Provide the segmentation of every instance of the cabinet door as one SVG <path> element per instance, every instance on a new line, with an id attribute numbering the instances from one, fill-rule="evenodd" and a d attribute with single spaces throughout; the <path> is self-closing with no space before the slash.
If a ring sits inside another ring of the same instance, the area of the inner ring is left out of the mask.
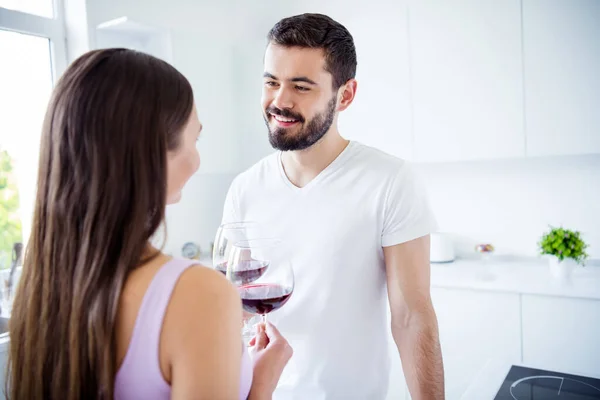
<path id="1" fill-rule="evenodd" d="M 337 11 L 331 10 L 330 16 L 345 25 L 352 35 L 355 43 L 358 63 L 356 78 L 358 82 L 356 96 L 349 108 L 339 114 L 339 128 L 342 135 L 401 158 L 409 160 L 413 160 L 413 149 L 411 125 L 408 40 L 407 33 L 407 6 L 403 3 L 389 2 L 389 4 L 363 2 L 353 7 L 345 9 L 335 5 Z M 323 6 L 329 2 L 322 2 Z"/>
<path id="2" fill-rule="evenodd" d="M 235 139 L 237 146 L 233 146 L 231 151 L 239 161 L 235 165 L 241 172 L 274 151 L 269 142 L 268 135 L 268 130 L 265 124 L 262 107 L 260 100 L 263 87 L 263 79 L 264 67 L 263 62 L 266 46 L 265 38 L 255 39 L 247 38 L 233 46 L 233 57 L 235 61 L 232 67 L 234 71 L 233 82 L 236 89 L 236 102 L 239 106 L 235 112 L 236 122 L 240 128 L 236 134 Z M 227 152 L 226 147 L 214 146 L 216 147 L 206 147 L 207 152 L 214 148 L 216 155 Z"/>
<path id="3" fill-rule="evenodd" d="M 551 297 L 524 295 L 522 301 L 523 341 L 523 360 L 525 364 L 539 365 L 552 370 L 598 375 L 600 371 L 600 301 L 594 300 Z"/>
<path id="4" fill-rule="evenodd" d="M 596 0 L 523 0 L 523 33 L 524 47 L 527 153 L 532 156 L 566 154 L 600 153 L 600 2 Z"/>
<path id="5" fill-rule="evenodd" d="M 409 10 L 409 35 L 413 97 L 415 153 L 416 160 L 428 162 L 499 158 L 525 155 L 521 29 L 521 8 L 519 0 L 496 1 L 492 0 L 424 0 L 413 2 Z"/>
<path id="6" fill-rule="evenodd" d="M 479 372 L 490 360 L 521 360 L 519 294 L 487 292 L 454 289 L 432 288 L 432 297 L 438 320 L 445 374 L 446 399 L 460 399 Z"/>

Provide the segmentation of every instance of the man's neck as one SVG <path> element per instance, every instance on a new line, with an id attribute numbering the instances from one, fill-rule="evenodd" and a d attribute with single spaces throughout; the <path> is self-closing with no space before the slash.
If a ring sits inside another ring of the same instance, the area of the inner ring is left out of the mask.
<path id="1" fill-rule="evenodd" d="M 341 137 L 338 131 L 332 129 L 324 135 L 322 139 L 307 149 L 298 151 L 283 152 L 281 160 L 286 175 L 292 184 L 300 188 L 305 186 L 311 181 L 333 162 L 343 151 L 349 143 L 349 141 Z"/>

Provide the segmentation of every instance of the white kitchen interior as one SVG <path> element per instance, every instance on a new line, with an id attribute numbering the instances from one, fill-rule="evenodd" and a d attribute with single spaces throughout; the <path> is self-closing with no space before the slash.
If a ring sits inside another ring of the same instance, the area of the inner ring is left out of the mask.
<path id="1" fill-rule="evenodd" d="M 198 112 L 204 127 L 200 148 L 203 165 L 184 190 L 182 202 L 168 209 L 166 250 L 179 256 L 185 242 L 199 244 L 203 261 L 209 263 L 211 244 L 220 221 L 225 193 L 234 176 L 271 152 L 259 106 L 265 34 L 279 18 L 305 12 L 323 12 L 345 25 L 354 36 L 358 58 L 358 93 L 353 105 L 339 117 L 341 134 L 411 161 L 426 187 L 441 230 L 432 240 L 431 290 L 440 329 L 447 399 L 505 399 L 496 396 L 511 364 L 586 377 L 600 378 L 600 0 L 370 0 L 289 1 L 127 0 L 65 0 L 69 60 L 89 48 L 119 45 L 145 50 L 173 63 L 193 84 Z M 540 257 L 538 242 L 551 225 L 581 232 L 589 257 L 585 267 L 577 266 L 567 278 L 553 274 L 547 257 Z M 397 351 L 390 335 L 391 372 L 388 399 L 410 400 Z M 478 245 L 492 244 L 492 253 L 477 252 Z"/>

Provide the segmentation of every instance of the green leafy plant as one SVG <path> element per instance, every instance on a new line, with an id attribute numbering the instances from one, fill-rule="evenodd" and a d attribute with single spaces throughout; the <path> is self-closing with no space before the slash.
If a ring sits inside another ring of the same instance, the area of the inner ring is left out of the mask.
<path id="1" fill-rule="evenodd" d="M 586 250 L 589 246 L 581 239 L 581 235 L 579 231 L 574 231 L 559 227 L 558 228 L 550 226 L 550 230 L 544 234 L 538 244 L 542 255 L 551 255 L 557 257 L 559 261 L 569 258 L 575 260 L 578 264 L 583 265 L 588 257 Z"/>
<path id="2" fill-rule="evenodd" d="M 22 242 L 22 235 L 21 222 L 18 214 L 19 206 L 19 199 L 17 187 L 14 181 L 12 160 L 8 152 L 0 150 L 0 268 L 7 268 L 10 264 L 12 252 L 12 248 L 15 242 Z"/>

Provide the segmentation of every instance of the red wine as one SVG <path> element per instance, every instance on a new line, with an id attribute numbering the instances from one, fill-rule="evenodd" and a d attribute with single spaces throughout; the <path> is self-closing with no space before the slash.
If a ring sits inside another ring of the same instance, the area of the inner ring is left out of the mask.
<path id="1" fill-rule="evenodd" d="M 253 285 L 246 285 L 238 288 L 241 297 L 243 308 L 247 312 L 255 314 L 265 314 L 275 310 L 283 306 L 289 299 L 294 289 L 275 284 L 255 284 Z"/>
<path id="2" fill-rule="evenodd" d="M 269 264 L 268 262 L 256 260 L 248 260 L 238 263 L 236 269 L 231 271 L 232 276 L 231 281 L 237 285 L 243 285 L 254 281 L 262 276 L 265 272 Z M 226 275 L 227 267 L 227 262 L 217 265 L 216 269 Z"/>

